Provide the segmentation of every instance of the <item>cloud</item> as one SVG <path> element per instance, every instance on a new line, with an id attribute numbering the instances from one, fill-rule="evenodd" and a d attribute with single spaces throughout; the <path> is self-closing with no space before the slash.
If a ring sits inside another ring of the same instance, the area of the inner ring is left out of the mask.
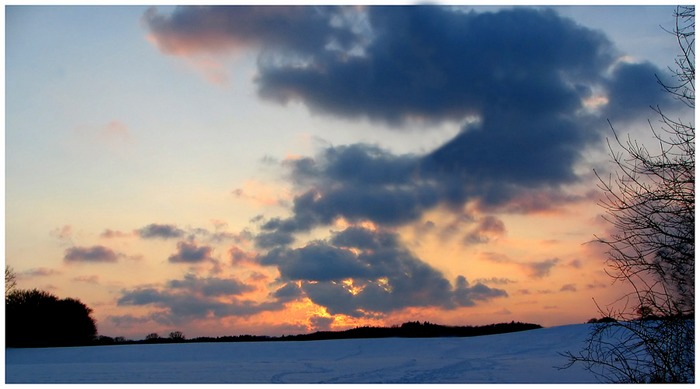
<path id="1" fill-rule="evenodd" d="M 475 282 L 480 283 L 488 284 L 501 285 L 506 285 L 518 282 L 507 278 L 492 277 L 490 278 L 484 278 L 476 279 Z"/>
<path id="2" fill-rule="evenodd" d="M 41 277 L 54 275 L 62 273 L 57 270 L 48 268 L 40 267 L 42 268 L 35 268 L 23 271 L 17 275 L 21 278 L 26 278 Z"/>
<path id="3" fill-rule="evenodd" d="M 110 229 L 106 229 L 100 234 L 100 238 L 107 239 L 121 238 L 133 236 L 131 235 L 133 234 L 129 233 Z"/>
<path id="4" fill-rule="evenodd" d="M 610 285 L 596 280 L 586 285 L 586 288 L 589 289 L 605 288 L 609 286 Z"/>
<path id="5" fill-rule="evenodd" d="M 220 243 L 226 241 L 235 241 L 237 242 L 248 239 L 245 232 L 237 233 L 230 232 L 225 230 L 226 225 L 219 221 L 213 221 L 214 227 L 214 231 L 201 227 L 193 227 L 181 228 L 173 224 L 163 224 L 153 223 L 136 230 L 133 233 L 143 239 L 176 239 L 186 237 L 191 240 L 196 238 L 213 243 Z M 106 238 L 128 236 L 128 234 L 108 229 L 101 236 Z"/>
<path id="6" fill-rule="evenodd" d="M 271 248 L 279 246 L 285 246 L 290 244 L 294 242 L 295 238 L 291 232 L 281 231 L 272 231 L 270 232 L 264 232 L 260 233 L 255 236 L 255 243 L 257 247 L 262 248 Z M 273 225 L 268 222 L 263 228 L 268 230 L 274 228 Z"/>
<path id="7" fill-rule="evenodd" d="M 98 246 L 84 247 L 72 247 L 65 250 L 64 257 L 64 261 L 69 262 L 93 262 L 97 263 L 99 262 L 110 263 L 117 262 L 118 258 L 123 255 L 115 252 L 111 249 L 104 246 L 96 245 Z"/>
<path id="8" fill-rule="evenodd" d="M 164 53 L 192 58 L 251 48 L 259 51 L 255 81 L 259 97 L 282 104 L 301 101 L 313 112 L 351 119 L 367 119 L 389 125 L 400 131 L 408 122 L 420 121 L 428 132 L 434 123 L 450 123 L 461 128 L 453 137 L 429 152 L 400 154 L 375 145 L 359 144 L 324 147 L 315 156 L 283 161 L 296 190 L 288 217 L 261 218 L 254 244 L 265 251 L 256 258 L 261 264 L 278 268 L 282 285 L 271 297 L 282 299 L 304 296 L 333 313 L 361 316 L 415 306 L 437 306 L 448 309 L 507 295 L 505 291 L 478 282 L 472 285 L 461 275 L 452 282 L 408 251 L 388 229 L 419 221 L 426 211 L 442 206 L 461 211 L 467 203 L 483 215 L 463 237 L 466 244 L 486 243 L 506 234 L 506 226 L 492 214 L 539 212 L 591 199 L 591 193 L 571 193 L 568 189 L 585 179 L 576 169 L 587 148 L 598 146 L 608 128 L 604 119 L 628 120 L 648 113 L 649 104 L 670 104 L 669 99 L 650 76 L 662 72 L 649 63 L 619 62 L 621 55 L 604 34 L 575 23 L 552 10 L 519 7 L 492 12 L 470 12 L 454 7 L 420 6 L 394 7 L 232 7 L 178 7 L 169 15 L 150 8 L 142 18 L 154 42 Z M 557 258 L 526 263 L 492 255 L 491 259 L 519 267 L 535 278 L 546 278 L 561 261 Z M 370 221 L 378 230 L 351 227 L 320 240 L 297 242 L 304 233 L 320 226 L 332 225 L 340 219 L 351 226 Z M 210 256 L 209 247 L 181 241 L 170 261 L 197 262 Z M 243 198 L 248 191 L 239 190 L 236 194 Z"/>
<path id="9" fill-rule="evenodd" d="M 455 297 L 458 304 L 462 306 L 471 306 L 475 305 L 476 301 L 483 301 L 498 297 L 506 297 L 507 293 L 503 290 L 492 288 L 480 283 L 471 286 L 464 276 L 458 276 L 456 280 Z"/>
<path id="10" fill-rule="evenodd" d="M 558 258 L 544 259 L 544 260 L 528 262 L 523 262 L 517 261 L 505 255 L 491 252 L 486 252 L 481 254 L 482 259 L 496 263 L 507 264 L 512 264 L 521 268 L 528 272 L 529 276 L 535 278 L 543 278 L 550 275 L 551 270 L 562 261 Z"/>
<path id="11" fill-rule="evenodd" d="M 478 221 L 477 226 L 468 233 L 463 239 L 464 243 L 470 245 L 487 243 L 504 235 L 506 232 L 505 224 L 499 219 L 493 216 L 487 216 Z"/>
<path id="12" fill-rule="evenodd" d="M 344 314 L 356 317 L 361 317 L 384 313 L 408 307 L 435 306 L 450 309 L 460 306 L 468 306 L 497 297 L 507 297 L 506 291 L 488 287 L 481 283 L 470 285 L 463 276 L 458 277 L 454 286 L 438 271 L 416 257 L 401 244 L 397 234 L 381 230 L 375 231 L 359 227 L 350 227 L 342 231 L 335 232 L 330 239 L 313 241 L 299 248 L 276 248 L 258 257 L 262 265 L 276 266 L 280 273 L 281 280 L 289 282 L 276 292 L 279 297 L 304 295 L 317 304 L 323 306 L 332 314 Z"/>
<path id="13" fill-rule="evenodd" d="M 335 319 L 332 317 L 313 316 L 309 319 L 311 327 L 315 331 L 329 331 Z"/>
<path id="14" fill-rule="evenodd" d="M 64 243 L 72 245 L 73 229 L 71 225 L 65 225 L 59 228 L 55 228 L 54 230 L 50 231 L 50 235 L 58 239 Z"/>
<path id="15" fill-rule="evenodd" d="M 385 226 L 397 226 L 416 221 L 428 210 L 443 203 L 458 210 L 466 201 L 475 200 L 483 211 L 517 213 L 536 212 L 590 199 L 588 195 L 569 194 L 546 183 L 543 188 L 530 188 L 498 178 L 495 171 L 481 177 L 473 172 L 479 169 L 467 169 L 461 172 L 452 168 L 440 167 L 434 158 L 435 154 L 418 155 L 412 154 L 396 155 L 375 145 L 354 144 L 326 148 L 314 158 L 304 158 L 285 162 L 293 182 L 303 190 L 293 198 L 292 217 L 271 219 L 261 225 L 261 233 L 255 238 L 259 248 L 269 248 L 294 243 L 294 233 L 307 231 L 319 225 L 328 225 L 340 218 L 352 223 L 368 221 Z M 467 244 L 484 243 L 504 235 L 506 231 L 505 225 L 498 219 L 492 216 L 484 216 L 474 230 L 463 238 Z M 454 151 L 456 159 L 463 158 L 461 152 Z"/>
<path id="16" fill-rule="evenodd" d="M 560 262 L 560 258 L 553 258 L 540 261 L 527 263 L 523 264 L 524 267 L 529 270 L 531 276 L 535 278 L 541 278 L 545 277 L 549 275 L 552 268 Z"/>
<path id="17" fill-rule="evenodd" d="M 560 289 L 560 291 L 565 291 L 576 292 L 577 290 L 577 288 L 575 284 L 564 284 Z"/>
<path id="18" fill-rule="evenodd" d="M 111 322 L 118 327 L 128 327 L 136 325 L 142 325 L 151 320 L 147 317 L 138 317 L 128 314 L 126 315 L 114 315 L 107 317 Z"/>
<path id="19" fill-rule="evenodd" d="M 278 300 L 283 302 L 295 300 L 303 296 L 303 292 L 301 288 L 294 282 L 289 282 L 284 285 L 276 290 L 272 295 Z"/>
<path id="20" fill-rule="evenodd" d="M 397 156 L 376 146 L 364 144 L 348 145 L 324 149 L 316 159 L 307 158 L 286 162 L 293 181 L 307 189 L 294 198 L 292 208 L 293 216 L 285 219 L 277 218 L 268 221 L 261 226 L 263 233 L 257 237 L 258 245 L 265 248 L 293 242 L 292 234 L 309 230 L 315 226 L 329 224 L 341 217 L 351 222 L 369 220 L 383 225 L 394 226 L 415 220 L 426 210 L 437 205 L 440 199 L 439 187 L 433 182 L 418 177 L 418 158 L 412 155 Z"/>
<path id="21" fill-rule="evenodd" d="M 355 254 L 348 249 L 334 247 L 324 242 L 312 242 L 303 247 L 295 249 L 275 249 L 265 254 L 259 262 L 263 265 L 276 265 L 284 279 L 297 280 L 325 281 L 340 280 L 345 278 L 364 277 L 368 276 L 366 267 L 362 262 L 358 261 Z"/>
<path id="22" fill-rule="evenodd" d="M 168 261 L 172 263 L 199 263 L 212 260 L 211 255 L 212 247 L 208 246 L 198 246 L 196 242 L 180 241 L 177 245 L 177 252 L 174 254 L 168 257 Z"/>
<path id="23" fill-rule="evenodd" d="M 657 76 L 664 80 L 664 73 L 659 69 L 649 62 L 634 63 L 620 62 L 614 69 L 607 87 L 609 103 L 606 107 L 606 113 L 613 121 L 634 118 L 640 107 L 647 107 L 670 104 L 669 94 L 664 91 L 662 86 L 657 83 Z"/>
<path id="24" fill-rule="evenodd" d="M 238 298 L 240 295 L 255 289 L 234 278 L 217 278 L 213 277 L 201 278 L 188 273 L 183 279 L 167 281 L 163 286 L 138 287 L 131 290 L 122 290 L 121 295 L 116 302 L 118 306 L 152 306 L 159 309 L 156 315 L 152 315 L 152 319 L 162 323 L 182 323 L 189 320 L 209 318 L 213 317 L 218 318 L 233 316 L 245 316 L 267 311 L 280 310 L 283 306 L 283 302 L 271 301 L 259 303 Z"/>
<path id="25" fill-rule="evenodd" d="M 231 50 L 241 46 L 262 46 L 279 50 L 291 50 L 297 53 L 313 53 L 324 48 L 332 39 L 340 43 L 349 40 L 350 31 L 332 26 L 331 17 L 340 16 L 342 9 L 326 7 L 303 7 L 295 6 L 287 7 L 249 6 L 203 7 L 177 7 L 171 15 L 160 15 L 155 8 L 151 8 L 143 15 L 143 21 L 150 30 L 154 41 L 163 52 L 175 55 L 188 55 L 200 53 L 215 53 Z"/>
<path id="26" fill-rule="evenodd" d="M 82 282 L 90 284 L 97 284 L 99 281 L 99 276 L 95 275 L 91 275 L 93 276 L 78 276 L 73 278 L 72 280 L 78 282 Z"/>
<path id="27" fill-rule="evenodd" d="M 472 201 L 488 212 L 528 213 L 589 199 L 586 195 L 568 193 L 561 188 L 581 180 L 574 169 L 586 148 L 599 143 L 607 117 L 628 118 L 648 110 L 649 103 L 670 101 L 648 76 L 659 71 L 650 64 L 618 62 L 621 55 L 603 33 L 581 26 L 551 10 L 519 7 L 492 12 L 470 12 L 454 7 L 422 6 L 388 7 L 178 7 L 169 15 L 150 8 L 143 19 L 159 49 L 169 54 L 191 57 L 204 53 L 223 53 L 239 47 L 259 49 L 256 83 L 260 97 L 280 102 L 301 101 L 314 111 L 349 118 L 367 118 L 400 127 L 416 117 L 427 122 L 451 122 L 463 126 L 453 138 L 426 154 L 397 154 L 376 146 L 364 144 L 328 147 L 316 156 L 284 162 L 300 190 L 293 200 L 291 218 L 267 220 L 256 240 L 258 247 L 267 249 L 292 244 L 297 233 L 343 218 L 351 223 L 367 220 L 388 227 L 416 221 L 425 211 L 444 203 L 456 209 Z M 595 113 L 587 107 L 595 92 L 604 94 L 604 103 Z M 478 231 L 464 238 L 470 244 L 492 238 Z"/>
<path id="28" fill-rule="evenodd" d="M 550 110 L 572 109 L 586 89 L 565 82 L 593 76 L 611 61 L 611 47 L 603 35 L 578 26 L 570 20 L 558 17 L 553 11 L 526 9 L 505 10 L 495 13 L 467 13 L 440 7 L 367 7 L 365 16 L 372 31 L 371 40 L 360 55 L 348 56 L 346 52 L 329 50 L 322 46 L 314 52 L 309 66 L 296 66 L 282 62 L 261 62 L 258 82 L 262 96 L 281 101 L 299 98 L 315 109 L 345 116 L 364 116 L 396 123 L 411 116 L 439 119 L 449 118 L 455 120 L 503 107 L 514 107 L 522 112 L 537 113 Z"/>
<path id="29" fill-rule="evenodd" d="M 485 260 L 490 261 L 496 263 L 511 263 L 516 262 L 511 259 L 511 258 L 504 254 L 492 252 L 482 252 L 479 256 Z"/>
<path id="30" fill-rule="evenodd" d="M 166 224 L 157 224 L 153 223 L 155 224 L 150 224 L 135 231 L 141 238 L 148 239 L 160 238 L 161 239 L 179 238 L 184 237 L 185 231 L 179 228 L 174 225 Z"/>
<path id="31" fill-rule="evenodd" d="M 231 262 L 233 264 L 255 263 L 256 254 L 251 252 L 247 252 L 237 246 L 232 246 L 228 251 Z"/>
<path id="32" fill-rule="evenodd" d="M 193 291 L 207 297 L 212 297 L 232 295 L 237 295 L 254 290 L 255 288 L 240 282 L 234 279 L 224 279 L 208 277 L 209 278 L 199 278 L 192 274 L 186 274 L 183 280 L 172 280 L 167 283 L 167 287 L 171 289 L 176 289 Z"/>
<path id="33" fill-rule="evenodd" d="M 104 142 L 114 147 L 120 145 L 133 143 L 132 135 L 131 137 L 128 126 L 124 123 L 118 120 L 112 120 L 104 126 L 100 132 L 100 136 Z"/>

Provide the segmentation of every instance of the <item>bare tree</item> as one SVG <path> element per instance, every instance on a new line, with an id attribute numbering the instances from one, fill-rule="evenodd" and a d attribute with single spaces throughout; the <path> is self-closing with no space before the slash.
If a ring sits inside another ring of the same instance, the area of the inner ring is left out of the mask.
<path id="1" fill-rule="evenodd" d="M 694 382 L 694 213 L 694 175 L 695 169 L 694 124 L 670 117 L 657 106 L 654 110 L 660 118 L 660 130 L 649 124 L 658 149 L 652 152 L 645 145 L 631 139 L 621 140 L 613 128 L 614 142 L 607 142 L 617 172 L 607 177 L 598 176 L 600 188 L 604 195 L 601 205 L 605 212 L 605 220 L 614 228 L 609 237 L 596 237 L 595 241 L 607 247 L 607 273 L 614 279 L 632 286 L 632 293 L 622 297 L 623 307 L 600 312 L 618 320 L 595 323 L 587 347 L 577 355 L 568 352 L 569 365 L 580 362 L 604 380 L 618 382 Z M 694 6 L 676 8 L 676 25 L 673 31 L 681 51 L 675 62 L 677 69 L 671 69 L 675 77 L 675 83 L 659 82 L 665 90 L 694 111 Z"/>
<path id="2" fill-rule="evenodd" d="M 146 341 L 150 341 L 151 342 L 160 340 L 162 338 L 156 333 L 149 333 L 145 338 Z"/>
<path id="3" fill-rule="evenodd" d="M 181 342 L 185 340 L 186 339 L 184 334 L 180 331 L 173 331 L 172 333 L 171 331 L 168 337 L 169 340 L 177 342 Z"/>
<path id="4" fill-rule="evenodd" d="M 17 282 L 16 281 L 16 274 L 12 268 L 6 264 L 5 269 L 5 290 L 6 298 L 16 287 Z"/>

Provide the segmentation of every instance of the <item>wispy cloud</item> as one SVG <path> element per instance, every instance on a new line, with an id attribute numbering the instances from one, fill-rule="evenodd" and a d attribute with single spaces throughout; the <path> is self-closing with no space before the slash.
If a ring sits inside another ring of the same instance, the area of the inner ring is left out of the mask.
<path id="1" fill-rule="evenodd" d="M 54 275 L 61 274 L 61 272 L 55 269 L 42 267 L 36 268 L 26 270 L 21 272 L 17 274 L 20 278 L 27 278 L 42 277 Z"/>

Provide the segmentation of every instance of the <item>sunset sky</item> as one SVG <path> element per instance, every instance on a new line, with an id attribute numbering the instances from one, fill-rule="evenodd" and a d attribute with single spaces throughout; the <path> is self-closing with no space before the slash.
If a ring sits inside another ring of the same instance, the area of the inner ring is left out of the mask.
<path id="1" fill-rule="evenodd" d="M 674 6 L 463 7 L 327 7 L 9 6 L 5 8 L 5 261 L 18 273 L 18 288 L 41 288 L 61 297 L 76 297 L 93 309 L 99 334 L 139 339 L 152 332 L 182 331 L 187 337 L 247 334 L 281 335 L 368 325 L 390 325 L 412 320 L 459 325 L 476 325 L 515 320 L 548 326 L 585 322 L 622 293 L 604 272 L 604 251 L 590 241 L 609 229 L 601 217 L 594 169 L 604 176 L 611 170 L 604 139 L 611 135 L 608 118 L 618 131 L 642 138 L 656 118 L 650 104 L 671 113 L 679 107 L 656 83 L 655 74 L 665 78 L 677 52 L 674 37 L 661 28 L 672 29 Z"/>

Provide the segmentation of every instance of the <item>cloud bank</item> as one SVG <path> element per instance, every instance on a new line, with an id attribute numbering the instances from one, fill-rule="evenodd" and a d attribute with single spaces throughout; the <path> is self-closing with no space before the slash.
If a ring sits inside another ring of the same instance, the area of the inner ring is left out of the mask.
<path id="1" fill-rule="evenodd" d="M 387 231 L 371 230 L 359 227 L 351 227 L 334 234 L 330 239 L 311 242 L 300 248 L 276 248 L 261 256 L 259 261 L 263 265 L 273 265 L 278 267 L 282 279 L 288 283 L 276 293 L 280 296 L 295 296 L 305 295 L 317 304 L 326 307 L 330 314 L 344 314 L 357 317 L 369 316 L 393 311 L 408 307 L 435 306 L 451 309 L 460 306 L 471 306 L 478 302 L 508 296 L 504 290 L 488 287 L 480 282 L 471 286 L 463 275 L 456 278 L 454 286 L 438 271 L 416 257 L 401 244 L 398 235 Z"/>
<path id="2" fill-rule="evenodd" d="M 461 211 L 468 203 L 484 214 L 462 238 L 465 245 L 483 244 L 505 235 L 507 226 L 492 214 L 533 212 L 590 199 L 590 194 L 569 193 L 565 188 L 582 180 L 575 169 L 586 149 L 598 145 L 607 127 L 604 119 L 627 120 L 646 114 L 650 104 L 670 104 L 668 96 L 656 83 L 655 76 L 663 73 L 648 62 L 628 63 L 603 33 L 586 28 L 548 9 L 516 8 L 492 12 L 476 12 L 454 7 L 420 6 L 319 7 L 235 6 L 227 7 L 178 7 L 169 15 L 150 9 L 142 18 L 156 45 L 165 54 L 188 57 L 248 49 L 259 50 L 255 82 L 260 98 L 283 104 L 297 100 L 316 113 L 385 123 L 399 131 L 409 122 L 422 121 L 429 132 L 432 123 L 452 123 L 461 130 L 438 148 L 422 154 L 396 154 L 381 146 L 361 143 L 326 147 L 313 156 L 283 162 L 297 190 L 288 217 L 262 218 L 255 239 L 259 264 L 278 268 L 282 286 L 270 295 L 279 303 L 306 296 L 330 312 L 362 317 L 414 306 L 436 306 L 448 309 L 506 296 L 506 291 L 478 283 L 471 285 L 463 275 L 450 282 L 441 273 L 411 253 L 391 229 L 418 221 L 426 212 L 439 206 Z M 170 262 L 197 262 L 209 256 L 208 247 L 181 242 Z M 351 226 L 324 239 L 299 242 L 299 236 L 321 226 L 332 226 L 340 220 Z M 554 258 L 524 265 L 532 278 L 545 278 L 561 260 Z M 142 237 L 180 237 L 174 229 L 150 227 L 140 232 Z M 173 296 L 141 291 L 145 300 L 168 300 Z M 376 229 L 358 227 L 367 222 Z M 231 254 L 234 261 L 240 260 L 237 252 Z"/>
<path id="3" fill-rule="evenodd" d="M 564 197 L 559 187 L 579 180 L 574 168 L 585 148 L 597 143 L 606 129 L 602 118 L 630 118 L 648 110 L 649 105 L 669 102 L 668 97 L 655 82 L 661 71 L 649 63 L 620 62 L 621 55 L 603 33 L 589 29 L 548 9 L 516 8 L 492 12 L 475 12 L 464 9 L 432 6 L 309 7 L 235 6 L 227 7 L 179 7 L 170 15 L 150 9 L 143 18 L 159 48 L 166 53 L 184 56 L 205 52 L 220 52 L 233 45 L 260 50 L 256 80 L 260 97 L 280 102 L 301 101 L 314 111 L 350 118 L 367 118 L 400 126 L 408 120 L 467 122 L 455 137 L 426 155 L 397 155 L 376 146 L 360 144 L 327 148 L 314 158 L 306 158 L 290 163 L 294 179 L 305 179 L 310 187 L 294 199 L 294 219 L 270 222 L 264 229 L 277 232 L 260 237 L 262 247 L 292 242 L 287 234 L 340 217 L 371 220 L 388 226 L 411 221 L 427 209 L 442 203 L 458 206 L 472 200 L 494 209 L 536 191 L 550 192 L 550 197 Z M 608 103 L 591 108 L 588 102 L 597 97 Z"/>

